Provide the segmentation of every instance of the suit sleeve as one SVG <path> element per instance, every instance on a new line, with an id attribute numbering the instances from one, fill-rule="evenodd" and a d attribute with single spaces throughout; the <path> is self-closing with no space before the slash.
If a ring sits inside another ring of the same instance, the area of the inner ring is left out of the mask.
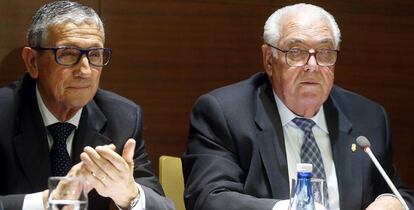
<path id="1" fill-rule="evenodd" d="M 385 135 L 387 140 L 385 143 L 384 148 L 385 148 L 383 157 L 379 156 L 382 160 L 382 165 L 386 171 L 392 181 L 401 195 L 406 202 L 410 209 L 414 209 L 414 196 L 413 192 L 407 185 L 403 183 L 393 162 L 393 148 L 391 140 L 391 135 L 388 117 L 384 109 L 382 109 L 384 115 L 385 129 Z M 377 196 L 383 193 L 392 193 L 391 189 L 389 188 L 387 184 L 384 180 L 379 173 L 376 173 L 378 176 L 381 184 L 376 185 L 376 192 L 378 192 Z"/>
<path id="2" fill-rule="evenodd" d="M 140 184 L 144 191 L 146 200 L 146 210 L 167 210 L 174 209 L 174 206 L 170 200 L 165 197 L 162 188 L 154 174 L 151 165 L 151 163 L 148 158 L 148 155 L 145 149 L 145 144 L 142 135 L 143 120 L 142 113 L 138 108 L 137 113 L 136 128 L 134 132 L 133 138 L 136 140 L 136 144 L 134 156 L 134 173 L 135 181 Z"/>
<path id="3" fill-rule="evenodd" d="M 239 164 L 239 157 L 244 154 L 237 154 L 237 143 L 232 137 L 225 114 L 214 96 L 210 95 L 203 95 L 196 103 L 191 114 L 187 149 L 182 158 L 185 183 L 185 204 L 187 210 L 208 210 L 215 209 L 238 210 L 271 210 L 277 201 L 273 199 L 258 198 L 248 195 L 244 191 L 244 182 L 245 172 Z"/>
<path id="4" fill-rule="evenodd" d="M 3 204 L 4 210 L 21 210 L 23 207 L 23 203 L 25 195 L 26 194 L 14 194 L 12 195 L 8 195 L 0 196 L 0 206 L 1 208 L 1 203 Z"/>

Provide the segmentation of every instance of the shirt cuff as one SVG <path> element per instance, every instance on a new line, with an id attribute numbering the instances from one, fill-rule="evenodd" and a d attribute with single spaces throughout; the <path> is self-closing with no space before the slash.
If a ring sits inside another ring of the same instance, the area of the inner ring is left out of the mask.
<path id="1" fill-rule="evenodd" d="M 128 207 L 128 210 L 145 210 L 146 203 L 145 200 L 145 193 L 141 186 L 137 183 L 136 184 L 136 185 L 139 191 L 139 198 L 138 202 L 134 207 L 130 209 Z M 123 210 L 124 209 L 120 208 L 117 204 L 117 206 L 119 210 Z M 23 210 L 25 210 L 24 208 Z"/>
<path id="2" fill-rule="evenodd" d="M 42 192 L 37 192 L 39 193 L 34 193 L 25 195 L 24 199 L 23 204 L 22 210 L 44 210 L 43 198 L 42 194 L 44 193 Z"/>
<path id="3" fill-rule="evenodd" d="M 281 200 L 277 202 L 276 203 L 272 209 L 273 210 L 288 210 L 289 206 L 290 200 Z"/>
<path id="4" fill-rule="evenodd" d="M 396 195 L 389 193 L 385 193 L 383 194 L 382 194 L 378 196 L 377 196 L 375 200 L 376 200 L 381 197 L 386 196 L 390 196 L 395 198 L 398 199 Z"/>

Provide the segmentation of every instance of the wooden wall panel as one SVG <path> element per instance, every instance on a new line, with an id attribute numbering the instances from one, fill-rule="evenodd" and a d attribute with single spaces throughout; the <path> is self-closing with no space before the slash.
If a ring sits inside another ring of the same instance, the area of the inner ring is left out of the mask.
<path id="1" fill-rule="evenodd" d="M 144 135 L 146 140 L 148 151 L 156 169 L 159 155 L 166 154 L 179 156 L 185 149 L 189 113 L 194 102 L 198 96 L 212 89 L 244 79 L 255 72 L 262 70 L 260 45 L 263 25 L 268 16 L 278 7 L 299 1 L 247 0 L 194 0 L 190 1 L 168 0 L 141 1 L 137 0 L 109 1 L 90 0 L 81 2 L 91 5 L 99 11 L 106 25 L 107 45 L 115 51 L 110 67 L 104 69 L 101 86 L 132 99 L 143 107 L 145 115 Z M 414 14 L 414 2 L 410 0 L 342 1 L 317 0 L 308 2 L 317 4 L 325 8 L 335 16 L 342 32 L 343 38 L 340 55 L 336 69 L 336 83 L 346 88 L 359 93 L 380 103 L 387 109 L 391 122 L 394 139 L 396 164 L 404 180 L 414 187 L 414 162 L 410 161 L 410 154 L 414 146 L 413 136 L 414 114 L 411 104 L 414 100 L 414 70 L 410 63 L 414 58 Z M 20 60 L 20 49 L 24 44 L 24 34 L 30 18 L 35 9 L 45 1 L 38 0 L 30 1 L 15 0 L 11 1 L 0 0 L 0 85 L 15 79 L 22 73 L 23 66 Z"/>

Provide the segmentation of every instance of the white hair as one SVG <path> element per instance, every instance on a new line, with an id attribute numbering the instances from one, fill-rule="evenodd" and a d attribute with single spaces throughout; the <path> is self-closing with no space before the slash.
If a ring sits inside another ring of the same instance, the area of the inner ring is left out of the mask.
<path id="1" fill-rule="evenodd" d="M 103 24 L 100 18 L 95 11 L 91 8 L 80 4 L 75 2 L 65 1 L 56 1 L 44 5 L 33 15 L 31 24 L 28 28 L 26 38 L 28 43 L 30 47 L 40 47 L 46 43 L 48 32 L 49 27 L 69 22 L 79 25 L 82 23 L 95 24 L 99 29 L 101 33 L 103 39 L 105 39 L 105 34 Z"/>
<path id="2" fill-rule="evenodd" d="M 265 43 L 276 45 L 278 44 L 280 38 L 282 25 L 281 20 L 285 17 L 289 15 L 308 13 L 313 15 L 316 17 L 320 16 L 322 18 L 326 20 L 333 33 L 335 45 L 338 49 L 341 39 L 340 30 L 333 16 L 322 8 L 311 4 L 299 3 L 301 4 L 296 4 L 284 7 L 277 10 L 268 18 L 264 26 L 264 30 L 263 37 Z"/>

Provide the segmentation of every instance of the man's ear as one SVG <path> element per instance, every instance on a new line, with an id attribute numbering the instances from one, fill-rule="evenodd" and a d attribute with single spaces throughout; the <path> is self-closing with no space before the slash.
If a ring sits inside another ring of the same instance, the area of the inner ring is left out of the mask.
<path id="1" fill-rule="evenodd" d="M 33 79 L 37 79 L 38 77 L 39 72 L 37 63 L 38 61 L 38 56 L 37 52 L 33 49 L 29 47 L 24 47 L 22 50 L 22 58 L 25 64 L 27 70 L 30 75 Z"/>
<path id="2" fill-rule="evenodd" d="M 262 48 L 262 56 L 264 68 L 268 76 L 270 77 L 272 76 L 273 64 L 274 66 L 273 59 L 273 53 L 271 49 L 268 45 L 264 44 L 263 44 L 261 48 Z"/>

